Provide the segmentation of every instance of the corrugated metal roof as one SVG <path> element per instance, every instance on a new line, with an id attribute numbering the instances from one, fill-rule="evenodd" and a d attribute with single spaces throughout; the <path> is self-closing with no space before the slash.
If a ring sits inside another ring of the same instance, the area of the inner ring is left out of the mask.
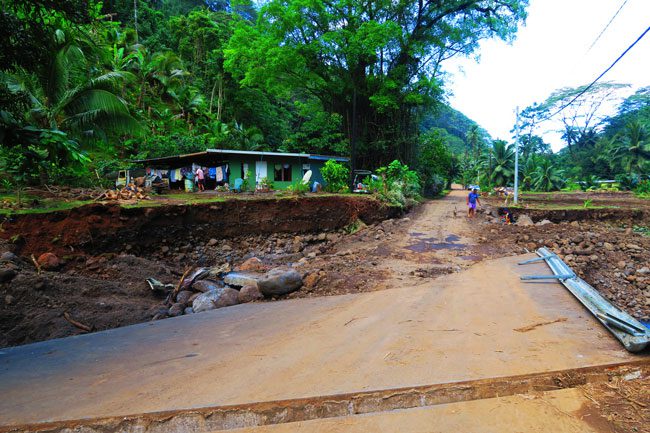
<path id="1" fill-rule="evenodd" d="M 330 159 L 342 162 L 347 162 L 350 158 L 338 156 L 316 155 L 297 153 L 290 153 L 259 151 L 247 151 L 227 149 L 207 149 L 206 151 L 172 156 L 135 160 L 132 162 L 142 164 L 146 163 L 161 164 L 169 164 L 192 158 L 204 158 L 210 155 L 242 155 L 259 156 L 294 157 L 325 161 Z"/>
<path id="2" fill-rule="evenodd" d="M 308 158 L 310 154 L 290 153 L 273 152 L 263 151 L 243 151 L 239 150 L 219 149 L 207 149 L 207 153 L 228 154 L 255 155 L 262 156 L 282 156 L 299 157 Z"/>
<path id="3" fill-rule="evenodd" d="M 321 161 L 333 160 L 341 162 L 348 162 L 350 158 L 337 156 L 319 155 L 309 155 L 309 159 L 314 160 L 323 160 Z"/>

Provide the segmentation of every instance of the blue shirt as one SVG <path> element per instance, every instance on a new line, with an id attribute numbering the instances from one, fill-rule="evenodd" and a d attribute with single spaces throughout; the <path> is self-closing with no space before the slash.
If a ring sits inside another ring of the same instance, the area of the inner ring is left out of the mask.
<path id="1" fill-rule="evenodd" d="M 479 194 L 477 193 L 471 192 L 468 197 L 469 199 L 469 203 L 472 204 L 476 203 L 476 201 L 479 196 Z"/>

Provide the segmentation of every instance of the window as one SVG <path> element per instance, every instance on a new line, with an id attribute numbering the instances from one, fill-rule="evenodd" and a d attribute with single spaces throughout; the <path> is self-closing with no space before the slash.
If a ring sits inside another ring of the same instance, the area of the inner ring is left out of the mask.
<path id="1" fill-rule="evenodd" d="M 241 166 L 241 178 L 243 179 L 247 179 L 248 177 L 248 172 L 249 168 L 248 163 L 243 163 L 242 161 Z"/>
<path id="2" fill-rule="evenodd" d="M 290 182 L 292 179 L 292 172 L 290 164 L 274 164 L 274 181 L 286 181 Z"/>

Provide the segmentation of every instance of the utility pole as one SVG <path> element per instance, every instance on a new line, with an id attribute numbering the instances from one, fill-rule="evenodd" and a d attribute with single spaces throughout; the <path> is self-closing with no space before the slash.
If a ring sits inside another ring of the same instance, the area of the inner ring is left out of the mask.
<path id="1" fill-rule="evenodd" d="M 518 155 L 519 151 L 519 108 L 517 105 L 516 110 L 516 125 L 515 129 L 516 133 L 515 152 L 515 160 L 514 195 L 514 204 L 518 204 L 518 188 L 519 180 L 518 182 L 519 166 L 519 159 Z"/>
<path id="2" fill-rule="evenodd" d="M 349 181 L 351 186 L 351 192 L 355 189 L 354 181 L 355 175 L 354 171 L 356 170 L 356 152 L 357 130 L 357 96 L 356 83 L 353 90 L 352 110 L 351 129 L 351 140 L 350 177 Z"/>

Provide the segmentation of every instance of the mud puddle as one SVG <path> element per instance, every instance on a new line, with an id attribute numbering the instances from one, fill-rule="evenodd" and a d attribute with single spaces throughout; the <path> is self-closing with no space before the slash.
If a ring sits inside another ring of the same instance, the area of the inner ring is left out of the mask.
<path id="1" fill-rule="evenodd" d="M 445 237 L 444 241 L 441 242 L 438 238 L 433 237 L 425 238 L 421 238 L 426 234 L 414 232 L 410 234 L 418 239 L 417 242 L 411 245 L 405 247 L 405 249 L 418 253 L 424 253 L 433 251 L 453 249 L 463 249 L 467 247 L 467 244 L 456 242 L 460 240 L 459 236 L 452 234 Z"/>

